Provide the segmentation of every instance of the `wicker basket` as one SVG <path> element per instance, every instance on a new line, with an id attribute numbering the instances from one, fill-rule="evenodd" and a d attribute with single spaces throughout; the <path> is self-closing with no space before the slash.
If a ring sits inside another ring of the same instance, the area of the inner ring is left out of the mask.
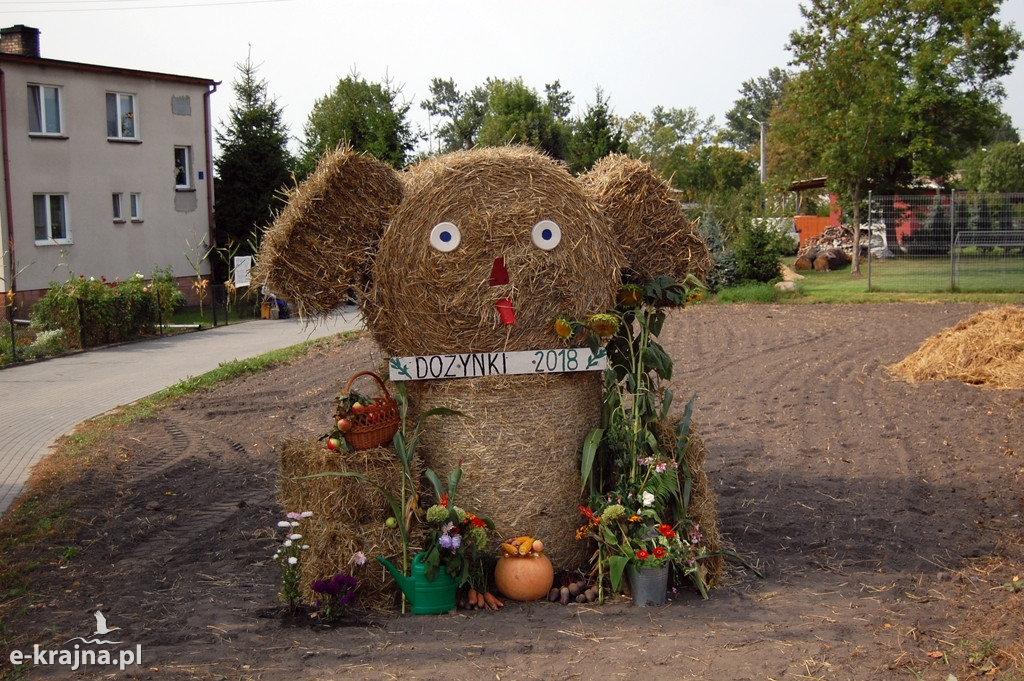
<path id="1" fill-rule="evenodd" d="M 348 444 L 356 450 L 365 450 L 389 444 L 400 426 L 400 417 L 398 405 L 395 399 L 391 397 L 380 377 L 372 371 L 363 371 L 353 375 L 345 386 L 345 393 L 349 392 L 355 380 L 363 376 L 371 377 L 379 386 L 382 396 L 374 398 L 372 404 L 368 405 L 362 413 L 337 413 L 336 418 L 347 417 L 353 426 L 343 435 Z"/>

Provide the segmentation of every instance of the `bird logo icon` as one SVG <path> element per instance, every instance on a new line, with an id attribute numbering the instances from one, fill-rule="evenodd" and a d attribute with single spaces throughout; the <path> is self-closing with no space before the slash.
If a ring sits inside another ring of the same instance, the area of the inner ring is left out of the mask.
<path id="1" fill-rule="evenodd" d="M 96 620 L 96 628 L 95 635 L 105 635 L 121 628 L 116 626 L 107 628 L 106 618 L 100 610 L 98 610 L 94 613 Z"/>

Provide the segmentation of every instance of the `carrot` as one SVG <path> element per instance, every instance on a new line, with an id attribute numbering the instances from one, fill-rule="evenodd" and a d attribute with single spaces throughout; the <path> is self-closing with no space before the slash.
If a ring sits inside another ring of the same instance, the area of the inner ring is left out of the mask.
<path id="1" fill-rule="evenodd" d="M 483 596 L 486 604 L 489 609 L 493 610 L 497 610 L 502 607 L 503 607 L 503 603 L 494 596 L 489 592 L 484 592 Z"/>
<path id="2" fill-rule="evenodd" d="M 477 592 L 476 601 L 476 607 L 479 609 L 484 609 L 487 607 L 484 595 L 484 592 Z"/>
<path id="3" fill-rule="evenodd" d="M 474 588 L 470 588 L 468 592 L 468 606 L 471 608 L 477 608 L 477 602 L 478 592 Z"/>

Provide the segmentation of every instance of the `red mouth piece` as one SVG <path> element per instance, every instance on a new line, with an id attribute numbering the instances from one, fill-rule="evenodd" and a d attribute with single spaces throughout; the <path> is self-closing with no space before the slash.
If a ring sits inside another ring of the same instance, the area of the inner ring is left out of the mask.
<path id="1" fill-rule="evenodd" d="M 492 286 L 507 285 L 509 282 L 508 270 L 505 266 L 503 257 L 499 257 L 494 260 L 489 284 Z M 498 300 L 495 305 L 503 324 L 510 325 L 514 323 L 515 319 L 514 307 L 510 298 L 506 297 Z"/>

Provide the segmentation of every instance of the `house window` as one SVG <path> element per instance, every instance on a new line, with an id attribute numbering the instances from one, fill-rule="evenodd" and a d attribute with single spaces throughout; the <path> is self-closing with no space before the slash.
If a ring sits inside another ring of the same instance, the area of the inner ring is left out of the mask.
<path id="1" fill-rule="evenodd" d="M 28 89 L 29 133 L 35 135 L 61 135 L 63 130 L 62 123 L 61 90 L 58 86 L 29 84 Z"/>
<path id="2" fill-rule="evenodd" d="M 136 109 L 135 95 L 120 93 L 106 93 L 106 103 L 107 135 L 108 139 L 137 139 L 137 128 L 135 114 Z"/>
<path id="3" fill-rule="evenodd" d="M 175 185 L 176 189 L 192 189 L 190 161 L 191 151 L 191 147 L 185 146 L 175 146 L 174 152 Z"/>
<path id="4" fill-rule="evenodd" d="M 112 193 L 112 210 L 113 220 L 116 222 L 123 222 L 124 218 L 122 204 L 123 195 L 120 193 Z"/>
<path id="5" fill-rule="evenodd" d="M 68 227 L 66 194 L 34 194 L 33 198 L 35 238 L 37 244 L 60 243 L 71 243 Z"/>
<path id="6" fill-rule="evenodd" d="M 132 222 L 142 222 L 141 203 L 141 194 L 137 192 L 130 193 L 130 214 Z"/>

